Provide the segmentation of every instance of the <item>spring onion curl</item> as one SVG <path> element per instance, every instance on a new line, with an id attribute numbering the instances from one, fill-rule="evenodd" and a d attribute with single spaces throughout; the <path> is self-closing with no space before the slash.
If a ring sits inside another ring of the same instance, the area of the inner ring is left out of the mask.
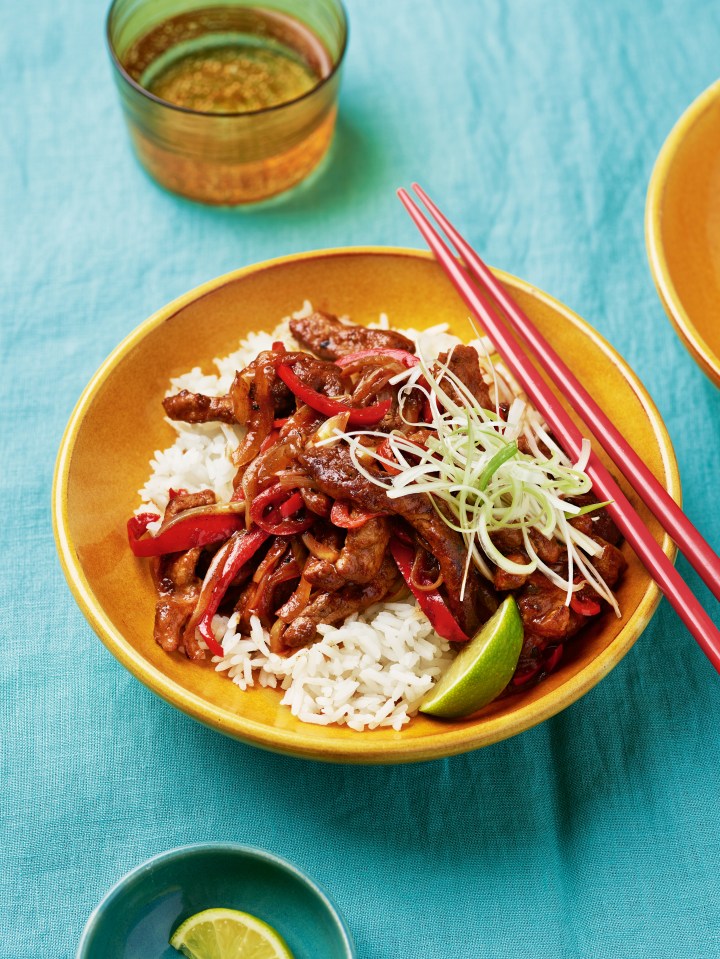
<path id="1" fill-rule="evenodd" d="M 583 440 L 580 457 L 573 463 L 548 433 L 540 415 L 529 403 L 501 362 L 496 362 L 484 342 L 478 351 L 483 371 L 492 384 L 496 409 L 483 410 L 467 387 L 449 368 L 450 352 L 445 363 L 427 360 L 419 350 L 419 364 L 396 375 L 391 382 L 398 387 L 400 415 L 407 426 L 430 431 L 423 446 L 397 431 L 387 434 L 369 430 L 334 430 L 334 437 L 326 442 L 346 441 L 356 469 L 370 482 L 384 489 L 390 499 L 420 493 L 428 495 L 442 521 L 462 535 L 467 550 L 463 594 L 471 562 L 488 579 L 494 578 L 487 561 L 508 573 L 524 575 L 539 571 L 566 593 L 566 605 L 585 580 L 620 615 L 617 599 L 590 561 L 604 549 L 568 521 L 608 504 L 600 503 L 581 508 L 567 500 L 589 493 L 592 483 L 585 471 L 591 454 L 589 440 Z M 562 575 L 541 560 L 530 536 L 532 531 L 556 540 L 567 549 L 567 576 Z M 493 542 L 492 534 L 509 529 L 521 531 L 528 562 L 514 562 L 503 555 Z M 414 422 L 405 418 L 405 401 L 414 389 L 424 394 L 430 422 Z M 379 476 L 364 465 L 373 460 L 394 470 L 392 474 Z M 385 441 L 394 461 L 374 450 L 367 440 Z M 500 417 L 500 403 L 509 400 L 506 419 Z M 521 452 L 517 443 L 523 438 L 530 454 Z"/>

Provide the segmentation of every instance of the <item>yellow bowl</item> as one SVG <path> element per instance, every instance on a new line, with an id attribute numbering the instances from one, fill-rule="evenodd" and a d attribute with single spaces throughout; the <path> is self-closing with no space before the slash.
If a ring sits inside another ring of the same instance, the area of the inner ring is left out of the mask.
<path id="1" fill-rule="evenodd" d="M 651 270 L 664 307 L 688 351 L 710 379 L 720 387 L 720 80 L 693 102 L 674 127 L 662 148 L 651 176 L 646 203 L 646 242 Z"/>
<path id="2" fill-rule="evenodd" d="M 54 483 L 53 510 L 57 547 L 71 590 L 93 629 L 120 662 L 157 694 L 201 722 L 238 739 L 273 750 L 328 761 L 386 763 L 425 760 L 475 749 L 516 734 L 550 717 L 582 696 L 616 665 L 645 628 L 659 600 L 659 591 L 627 546 L 628 569 L 619 591 L 622 619 L 607 615 L 570 646 L 560 669 L 535 689 L 491 704 L 472 719 L 449 723 L 419 716 L 401 732 L 387 730 L 359 733 L 342 727 L 306 725 L 295 719 L 274 690 L 257 688 L 244 693 L 210 667 L 165 654 L 153 641 L 154 592 L 146 562 L 135 560 L 127 545 L 124 525 L 134 508 L 154 450 L 170 445 L 174 437 L 160 405 L 170 377 L 199 364 L 209 372 L 211 357 L 228 354 L 251 329 L 270 328 L 309 298 L 316 307 L 350 315 L 357 322 L 370 322 L 386 311 L 393 325 L 421 327 L 445 321 L 463 338 L 472 334 L 464 306 L 430 255 L 403 249 L 361 248 L 296 255 L 239 270 L 197 288 L 151 316 L 117 347 L 91 380 L 71 416 L 59 452 Z M 670 439 L 649 395 L 621 358 L 590 326 L 555 300 L 518 279 L 500 273 L 522 305 L 561 354 L 572 358 L 575 371 L 672 495 L 679 499 L 679 478 Z M 641 513 L 669 557 L 675 548 L 644 508 Z"/>

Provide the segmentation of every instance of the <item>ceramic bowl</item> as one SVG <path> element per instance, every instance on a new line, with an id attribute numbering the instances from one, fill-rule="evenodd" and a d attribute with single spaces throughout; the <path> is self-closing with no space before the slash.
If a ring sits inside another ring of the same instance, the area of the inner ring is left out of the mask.
<path id="1" fill-rule="evenodd" d="M 685 346 L 704 372 L 716 385 L 720 383 L 720 80 L 693 102 L 670 133 L 657 159 L 649 185 L 646 208 L 646 241 L 650 265 L 656 286 L 667 313 Z"/>
<path id="2" fill-rule="evenodd" d="M 259 849 L 227 843 L 186 846 L 162 853 L 131 871 L 111 889 L 90 916 L 77 949 L 76 959 L 177 959 L 179 953 L 169 945 L 170 937 L 182 922 L 197 912 L 214 907 L 234 908 L 257 916 L 277 930 L 285 940 L 295 959 L 353 959 L 356 955 L 350 934 L 335 905 L 325 893 L 301 871 L 281 858 Z"/>
<path id="3" fill-rule="evenodd" d="M 394 325 L 420 328 L 446 321 L 462 338 L 472 336 L 464 305 L 431 256 L 407 249 L 363 248 L 302 254 L 249 267 L 212 281 L 173 302 L 140 325 L 106 360 L 81 396 L 63 438 L 56 468 L 53 508 L 58 549 L 67 580 L 88 621 L 108 648 L 133 674 L 163 698 L 201 722 L 238 739 L 281 752 L 330 761 L 384 763 L 431 759 L 474 749 L 514 735 L 548 718 L 581 697 L 620 661 L 647 624 L 659 600 L 659 591 L 627 546 L 628 570 L 618 591 L 623 618 L 605 616 L 568 647 L 561 668 L 536 688 L 492 703 L 471 719 L 450 723 L 419 716 L 401 732 L 385 729 L 360 734 L 344 727 L 307 725 L 294 718 L 273 689 L 256 688 L 244 693 L 208 666 L 164 653 L 152 640 L 155 595 L 146 563 L 134 559 L 126 543 L 125 523 L 137 504 L 137 491 L 144 483 L 153 451 L 171 444 L 174 434 L 163 418 L 161 403 L 170 377 L 199 364 L 211 372 L 211 357 L 228 354 L 250 330 L 274 325 L 309 298 L 315 306 L 368 323 L 385 311 Z M 516 278 L 500 273 L 514 295 L 560 354 L 571 358 L 576 373 L 675 499 L 680 497 L 679 477 L 669 437 L 649 395 L 619 355 L 585 322 L 552 298 Z M 640 513 L 669 556 L 674 546 L 641 504 Z"/>

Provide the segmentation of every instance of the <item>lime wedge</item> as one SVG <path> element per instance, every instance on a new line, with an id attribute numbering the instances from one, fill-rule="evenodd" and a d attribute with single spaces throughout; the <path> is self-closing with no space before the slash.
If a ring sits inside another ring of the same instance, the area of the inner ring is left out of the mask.
<path id="1" fill-rule="evenodd" d="M 442 718 L 462 718 L 474 713 L 497 697 L 510 680 L 516 668 L 523 641 L 523 627 L 517 604 L 512 596 L 508 596 L 475 636 L 461 651 L 438 682 L 429 692 L 419 707 L 420 712 Z"/>
<path id="2" fill-rule="evenodd" d="M 247 913 L 227 908 L 213 908 L 195 914 L 180 925 L 170 940 L 170 945 L 190 959 L 294 959 L 283 939 L 275 930 L 261 920 Z"/>

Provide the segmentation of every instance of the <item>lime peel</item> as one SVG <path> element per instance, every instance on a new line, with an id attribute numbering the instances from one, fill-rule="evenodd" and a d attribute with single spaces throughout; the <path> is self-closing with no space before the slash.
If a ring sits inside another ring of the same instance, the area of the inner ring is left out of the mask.
<path id="1" fill-rule="evenodd" d="M 464 718 L 476 712 L 496 698 L 507 685 L 515 671 L 523 643 L 523 627 L 516 601 L 512 596 L 508 596 L 493 615 L 467 645 L 463 647 L 454 661 L 420 704 L 419 712 L 441 718 L 454 719 Z"/>
<path id="2" fill-rule="evenodd" d="M 228 908 L 210 908 L 195 914 L 181 924 L 170 939 L 170 945 L 189 959 L 293 959 L 292 954 L 282 937 L 268 924 L 251 914 Z"/>

